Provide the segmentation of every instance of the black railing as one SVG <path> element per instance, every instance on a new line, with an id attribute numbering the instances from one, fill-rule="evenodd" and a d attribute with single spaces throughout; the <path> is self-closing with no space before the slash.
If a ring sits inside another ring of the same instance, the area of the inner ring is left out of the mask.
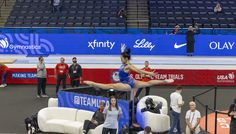
<path id="1" fill-rule="evenodd" d="M 1 0 L 0 3 L 0 18 L 1 16 L 1 11 L 3 5 L 4 7 L 4 4 L 6 8 L 6 2 L 7 4 L 6 0 Z"/>
<path id="2" fill-rule="evenodd" d="M 218 114 L 229 114 L 227 113 L 222 112 L 218 110 L 217 109 L 217 93 L 218 87 L 213 87 L 215 88 L 212 88 L 208 90 L 194 96 L 193 97 L 193 101 L 197 102 L 202 106 L 205 108 L 205 131 L 208 131 L 208 112 L 209 110 L 215 113 L 214 128 L 214 134 L 217 134 L 217 122 Z M 206 104 L 202 103 L 197 97 L 198 97 L 207 93 L 211 91 L 214 90 L 214 105 L 213 107 L 215 108 L 211 108 Z"/>

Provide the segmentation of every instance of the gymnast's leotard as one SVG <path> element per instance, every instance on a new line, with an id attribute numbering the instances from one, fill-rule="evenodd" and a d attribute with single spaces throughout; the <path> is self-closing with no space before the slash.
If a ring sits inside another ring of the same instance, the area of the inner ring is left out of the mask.
<path id="1" fill-rule="evenodd" d="M 129 73 L 125 72 L 124 69 L 127 65 L 128 64 L 122 64 L 119 70 L 119 78 L 121 83 L 124 83 L 130 85 L 131 88 L 134 88 L 135 84 L 135 82 L 133 78 L 129 76 Z"/>

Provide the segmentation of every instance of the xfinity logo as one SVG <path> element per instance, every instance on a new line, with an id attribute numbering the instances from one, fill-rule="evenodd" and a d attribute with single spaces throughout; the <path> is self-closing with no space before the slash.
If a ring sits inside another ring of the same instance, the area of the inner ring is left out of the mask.
<path id="1" fill-rule="evenodd" d="M 88 47 L 93 49 L 94 50 L 96 48 L 109 48 L 110 50 L 113 49 L 113 48 L 115 44 L 115 42 L 111 42 L 108 40 L 105 42 L 100 42 L 95 39 L 96 40 L 91 41 L 93 42 L 88 42 Z"/>
<path id="2" fill-rule="evenodd" d="M 227 49 L 228 50 L 232 50 L 235 43 L 236 42 L 223 42 L 225 43 L 217 42 L 213 41 L 212 43 L 211 41 L 209 45 L 210 49 L 215 50 L 222 50 Z"/>
<path id="3" fill-rule="evenodd" d="M 187 45 L 187 43 L 179 44 L 175 43 L 174 46 L 175 49 L 178 49 Z"/>
<path id="4" fill-rule="evenodd" d="M 140 40 L 142 39 L 137 39 L 135 42 L 136 45 L 132 46 L 135 48 L 148 48 L 151 52 L 152 50 L 155 46 L 156 45 L 152 44 L 152 42 L 145 40 L 147 39 L 144 39 Z"/>
<path id="5" fill-rule="evenodd" d="M 8 38 L 3 38 L 5 39 L 1 39 L 0 42 L 0 47 L 4 48 L 8 48 L 9 44 L 8 40 L 6 39 Z"/>

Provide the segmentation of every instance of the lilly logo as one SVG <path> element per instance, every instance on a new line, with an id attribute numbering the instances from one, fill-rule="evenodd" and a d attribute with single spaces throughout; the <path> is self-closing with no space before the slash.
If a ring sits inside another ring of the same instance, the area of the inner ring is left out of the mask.
<path id="1" fill-rule="evenodd" d="M 153 43 L 145 39 L 138 39 L 135 41 L 135 45 L 132 47 L 137 48 L 146 48 L 150 50 L 151 52 L 152 50 L 155 46 L 156 45 L 152 44 Z"/>
<path id="2" fill-rule="evenodd" d="M 3 48 L 8 48 L 9 44 L 7 38 L 3 38 L 5 39 L 1 39 L 0 42 L 0 46 Z"/>

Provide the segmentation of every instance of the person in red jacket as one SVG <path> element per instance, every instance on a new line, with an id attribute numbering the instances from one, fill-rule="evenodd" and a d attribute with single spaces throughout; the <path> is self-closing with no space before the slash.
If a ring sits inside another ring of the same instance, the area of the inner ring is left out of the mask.
<path id="1" fill-rule="evenodd" d="M 144 65 L 146 66 L 140 70 L 143 70 L 149 72 L 153 72 L 154 70 L 149 67 L 149 61 L 145 61 Z M 147 82 L 151 80 L 151 76 L 149 75 L 144 74 L 142 77 L 142 81 Z M 146 87 L 145 86 L 146 92 L 145 96 L 149 95 L 150 91 L 150 87 Z M 137 92 L 136 93 L 135 97 L 137 98 L 141 92 L 143 88 L 139 88 Z"/>
<path id="2" fill-rule="evenodd" d="M 67 64 L 66 65 L 65 60 L 62 56 L 60 59 L 60 63 L 57 64 L 54 71 L 55 71 L 54 74 L 55 72 L 55 77 L 57 80 L 56 88 L 56 92 L 57 94 L 60 86 L 60 84 L 62 80 L 63 89 L 66 89 L 66 79 L 68 75 L 68 68 L 69 68 Z"/>
<path id="3" fill-rule="evenodd" d="M 6 82 L 8 71 L 9 73 L 9 68 L 5 65 L 4 64 L 0 64 L 0 71 L 2 78 L 2 82 L 0 86 L 1 87 L 6 87 L 7 86 Z"/>

